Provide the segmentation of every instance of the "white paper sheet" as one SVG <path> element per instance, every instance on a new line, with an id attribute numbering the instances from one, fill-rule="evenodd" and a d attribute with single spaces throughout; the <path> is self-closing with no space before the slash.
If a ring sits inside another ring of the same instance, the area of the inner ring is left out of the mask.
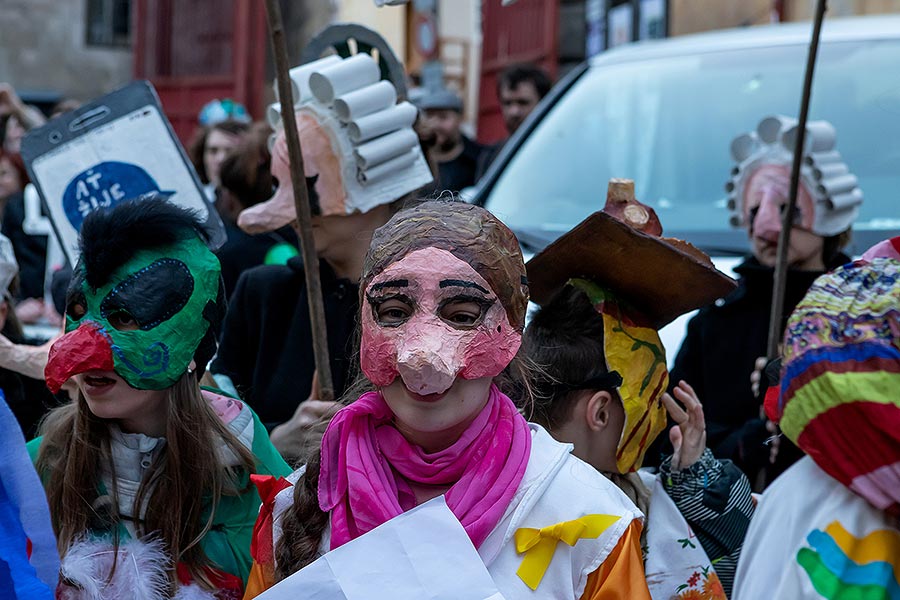
<path id="1" fill-rule="evenodd" d="M 504 600 L 462 526 L 447 506 L 443 497 L 438 497 L 395 518 L 366 534 L 326 554 L 308 566 L 259 596 L 259 600 L 293 600 L 299 598 L 317 600 Z"/>

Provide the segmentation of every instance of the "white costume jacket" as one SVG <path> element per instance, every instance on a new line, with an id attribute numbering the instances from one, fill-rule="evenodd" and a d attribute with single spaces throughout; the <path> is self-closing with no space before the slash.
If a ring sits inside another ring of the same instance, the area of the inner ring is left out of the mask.
<path id="1" fill-rule="evenodd" d="M 614 549 L 632 522 L 643 517 L 630 500 L 606 477 L 571 454 L 572 445 L 557 442 L 540 426 L 531 424 L 532 445 L 528 463 L 520 486 L 501 520 L 478 550 L 497 586 L 507 600 L 527 598 L 579 599 L 583 594 L 589 575 L 598 569 Z M 594 514 L 613 515 L 619 518 L 595 539 L 581 538 L 572 547 L 561 541 L 557 543 L 553 557 L 536 590 L 530 589 L 517 574 L 524 556 L 516 551 L 515 532 L 521 528 L 540 529 Z M 274 500 L 272 538 L 275 546 L 281 536 L 280 519 L 293 501 L 293 488 L 289 487 L 278 493 Z M 288 478 L 292 484 L 303 475 L 302 467 Z M 330 533 L 326 530 L 320 550 L 326 552 Z"/>

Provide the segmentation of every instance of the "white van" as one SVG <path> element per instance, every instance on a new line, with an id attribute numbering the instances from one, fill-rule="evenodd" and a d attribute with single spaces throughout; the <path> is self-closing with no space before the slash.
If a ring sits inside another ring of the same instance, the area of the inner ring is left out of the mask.
<path id="1" fill-rule="evenodd" d="M 774 114 L 798 115 L 811 28 L 809 22 L 737 29 L 633 44 L 610 50 L 581 65 L 559 82 L 504 147 L 470 198 L 492 211 L 516 232 L 526 252 L 534 253 L 604 205 L 608 179 L 616 177 L 634 179 L 637 198 L 655 209 L 663 223 L 664 235 L 687 240 L 712 255 L 718 267 L 727 272 L 750 250 L 745 231 L 730 227 L 724 187 L 733 165 L 728 151 L 732 138 L 755 128 L 763 117 Z M 824 23 L 808 118 L 829 120 L 837 129 L 837 146 L 865 195 L 848 254 L 858 254 L 880 239 L 900 235 L 900 15 L 828 20 Z M 678 350 L 688 316 L 667 327 L 662 336 L 671 361 Z"/>

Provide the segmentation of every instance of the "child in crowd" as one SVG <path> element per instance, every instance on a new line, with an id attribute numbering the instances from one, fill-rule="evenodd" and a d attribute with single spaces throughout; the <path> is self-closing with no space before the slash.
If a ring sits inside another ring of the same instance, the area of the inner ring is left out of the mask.
<path id="1" fill-rule="evenodd" d="M 529 425 L 498 385 L 498 378 L 506 369 L 522 369 L 517 360 L 529 294 L 519 245 L 511 231 L 484 209 L 463 203 L 427 202 L 399 212 L 374 234 L 360 283 L 361 365 L 366 393 L 347 392 L 350 403 L 332 418 L 317 454 L 289 478 L 289 485 L 268 498 L 257 526 L 254 574 L 246 598 L 251 598 L 329 551 L 349 542 L 398 515 L 442 494 L 463 526 L 504 598 L 648 598 L 640 551 L 641 515 L 627 497 L 603 476 L 570 454 L 570 448 L 553 440 L 540 426 Z M 551 541 L 551 558 L 543 569 L 532 569 L 523 561 L 525 533 L 531 531 Z"/>
<path id="2" fill-rule="evenodd" d="M 29 444 L 48 496 L 62 563 L 60 593 L 63 597 L 106 598 L 131 597 L 135 587 L 143 587 L 150 598 L 176 598 L 190 590 L 201 597 L 240 598 L 250 567 L 250 533 L 261 500 L 249 479 L 252 474 L 285 475 L 290 471 L 270 443 L 262 425 L 246 404 L 202 390 L 197 382 L 216 347 L 216 338 L 225 308 L 219 262 L 206 245 L 201 226 L 192 214 L 159 198 L 128 202 L 90 214 L 82 225 L 80 256 L 67 296 L 66 333 L 52 345 L 45 373 L 48 387 L 55 392 L 71 378 L 78 387 L 77 399 L 51 413 L 42 426 L 42 436 Z"/>
<path id="3" fill-rule="evenodd" d="M 682 313 L 711 301 L 729 287 L 729 279 L 714 269 L 705 256 L 690 256 L 666 241 L 640 232 L 604 213 L 596 213 L 531 260 L 527 266 L 535 301 L 541 305 L 524 333 L 524 350 L 542 374 L 533 382 L 534 404 L 524 403 L 523 409 L 560 441 L 574 444 L 574 453 L 616 483 L 647 516 L 643 546 L 648 587 L 654 599 L 687 598 L 725 599 L 730 591 L 742 544 L 754 507 L 747 477 L 729 461 L 716 460 L 707 448 L 703 407 L 688 382 L 680 381 L 673 392 L 683 407 L 665 392 L 668 380 L 665 351 L 656 330 Z M 666 411 L 676 422 L 670 433 L 676 453 L 663 461 L 659 474 L 640 468 L 647 448 L 666 427 Z M 641 212 L 655 222 L 655 215 L 633 199 L 632 183 L 614 180 L 610 185 L 610 204 L 627 204 L 627 208 L 615 212 L 624 218 Z"/>

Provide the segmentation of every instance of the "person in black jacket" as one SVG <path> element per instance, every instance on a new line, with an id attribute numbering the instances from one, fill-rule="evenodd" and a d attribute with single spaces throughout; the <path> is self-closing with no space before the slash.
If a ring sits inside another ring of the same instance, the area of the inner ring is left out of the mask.
<path id="1" fill-rule="evenodd" d="M 726 297 L 703 309 L 688 323 L 687 334 L 674 362 L 671 382 L 688 381 L 704 401 L 709 446 L 718 458 L 731 459 L 747 474 L 758 490 L 803 455 L 783 439 L 773 465 L 767 440 L 774 434 L 760 412 L 762 401 L 751 392 L 750 376 L 766 353 L 778 239 L 790 181 L 791 133 L 796 121 L 783 117 L 764 118 L 756 131 L 739 137 L 732 143 L 732 154 L 738 164 L 726 189 L 730 192 L 729 206 L 733 212 L 732 223 L 747 226 L 753 254 L 734 270 L 739 276 L 739 287 Z M 781 331 L 792 311 L 818 276 L 848 261 L 841 251 L 849 240 L 850 228 L 863 197 L 852 174 L 844 180 L 848 185 L 828 179 L 827 173 L 850 174 L 834 147 L 834 129 L 826 122 L 810 122 L 808 132 L 809 147 L 818 150 L 805 156 L 788 254 L 789 268 Z M 830 169 L 823 169 L 816 163 L 827 153 Z"/>
<path id="2" fill-rule="evenodd" d="M 228 241 L 215 252 L 221 263 L 226 292 L 230 299 L 242 271 L 263 264 L 284 264 L 283 256 L 293 256 L 297 254 L 297 238 L 293 230 L 286 226 L 274 231 L 254 235 L 244 232 L 237 224 L 238 215 L 243 210 L 271 198 L 275 183 L 270 171 L 271 158 L 267 145 L 267 140 L 272 131 L 265 123 L 258 123 L 253 125 L 240 142 L 221 163 L 218 176 L 220 182 L 215 205 L 225 226 Z"/>
<path id="3" fill-rule="evenodd" d="M 412 148 L 403 147 L 402 167 L 383 166 L 386 176 L 373 176 L 386 157 L 370 157 L 364 166 L 343 149 L 357 144 L 348 138 L 347 128 L 338 121 L 332 107 L 311 99 L 297 109 L 296 115 L 312 218 L 312 231 L 319 262 L 330 360 L 335 396 L 339 397 L 351 378 L 347 375 L 355 355 L 354 335 L 358 308 L 358 283 L 373 231 L 388 221 L 399 201 L 432 180 L 431 174 L 418 143 Z M 210 367 L 219 384 L 227 388 L 230 383 L 272 432 L 272 441 L 287 459 L 300 459 L 324 431 L 317 428 L 321 419 L 333 413 L 338 403 L 320 401 L 315 384 L 315 363 L 304 264 L 297 256 L 284 265 L 266 265 L 246 270 L 238 279 L 227 314 L 218 354 Z M 297 222 L 284 128 L 277 132 L 271 152 L 271 174 L 279 185 L 271 199 L 241 211 L 237 224 L 249 234 L 267 233 Z M 393 133 L 415 138 L 411 126 L 402 126 Z M 366 155 L 366 149 L 357 145 L 358 151 Z M 344 177 L 351 171 L 355 178 Z"/>
<path id="4" fill-rule="evenodd" d="M 447 191 L 455 193 L 474 185 L 477 180 L 479 162 L 484 149 L 482 145 L 463 134 L 460 128 L 463 117 L 463 101 L 457 94 L 447 89 L 422 90 L 414 99 L 415 104 L 424 114 L 425 123 L 435 137 L 435 144 L 431 151 L 432 158 L 436 161 L 438 169 L 438 180 L 429 192 L 436 193 Z"/>

